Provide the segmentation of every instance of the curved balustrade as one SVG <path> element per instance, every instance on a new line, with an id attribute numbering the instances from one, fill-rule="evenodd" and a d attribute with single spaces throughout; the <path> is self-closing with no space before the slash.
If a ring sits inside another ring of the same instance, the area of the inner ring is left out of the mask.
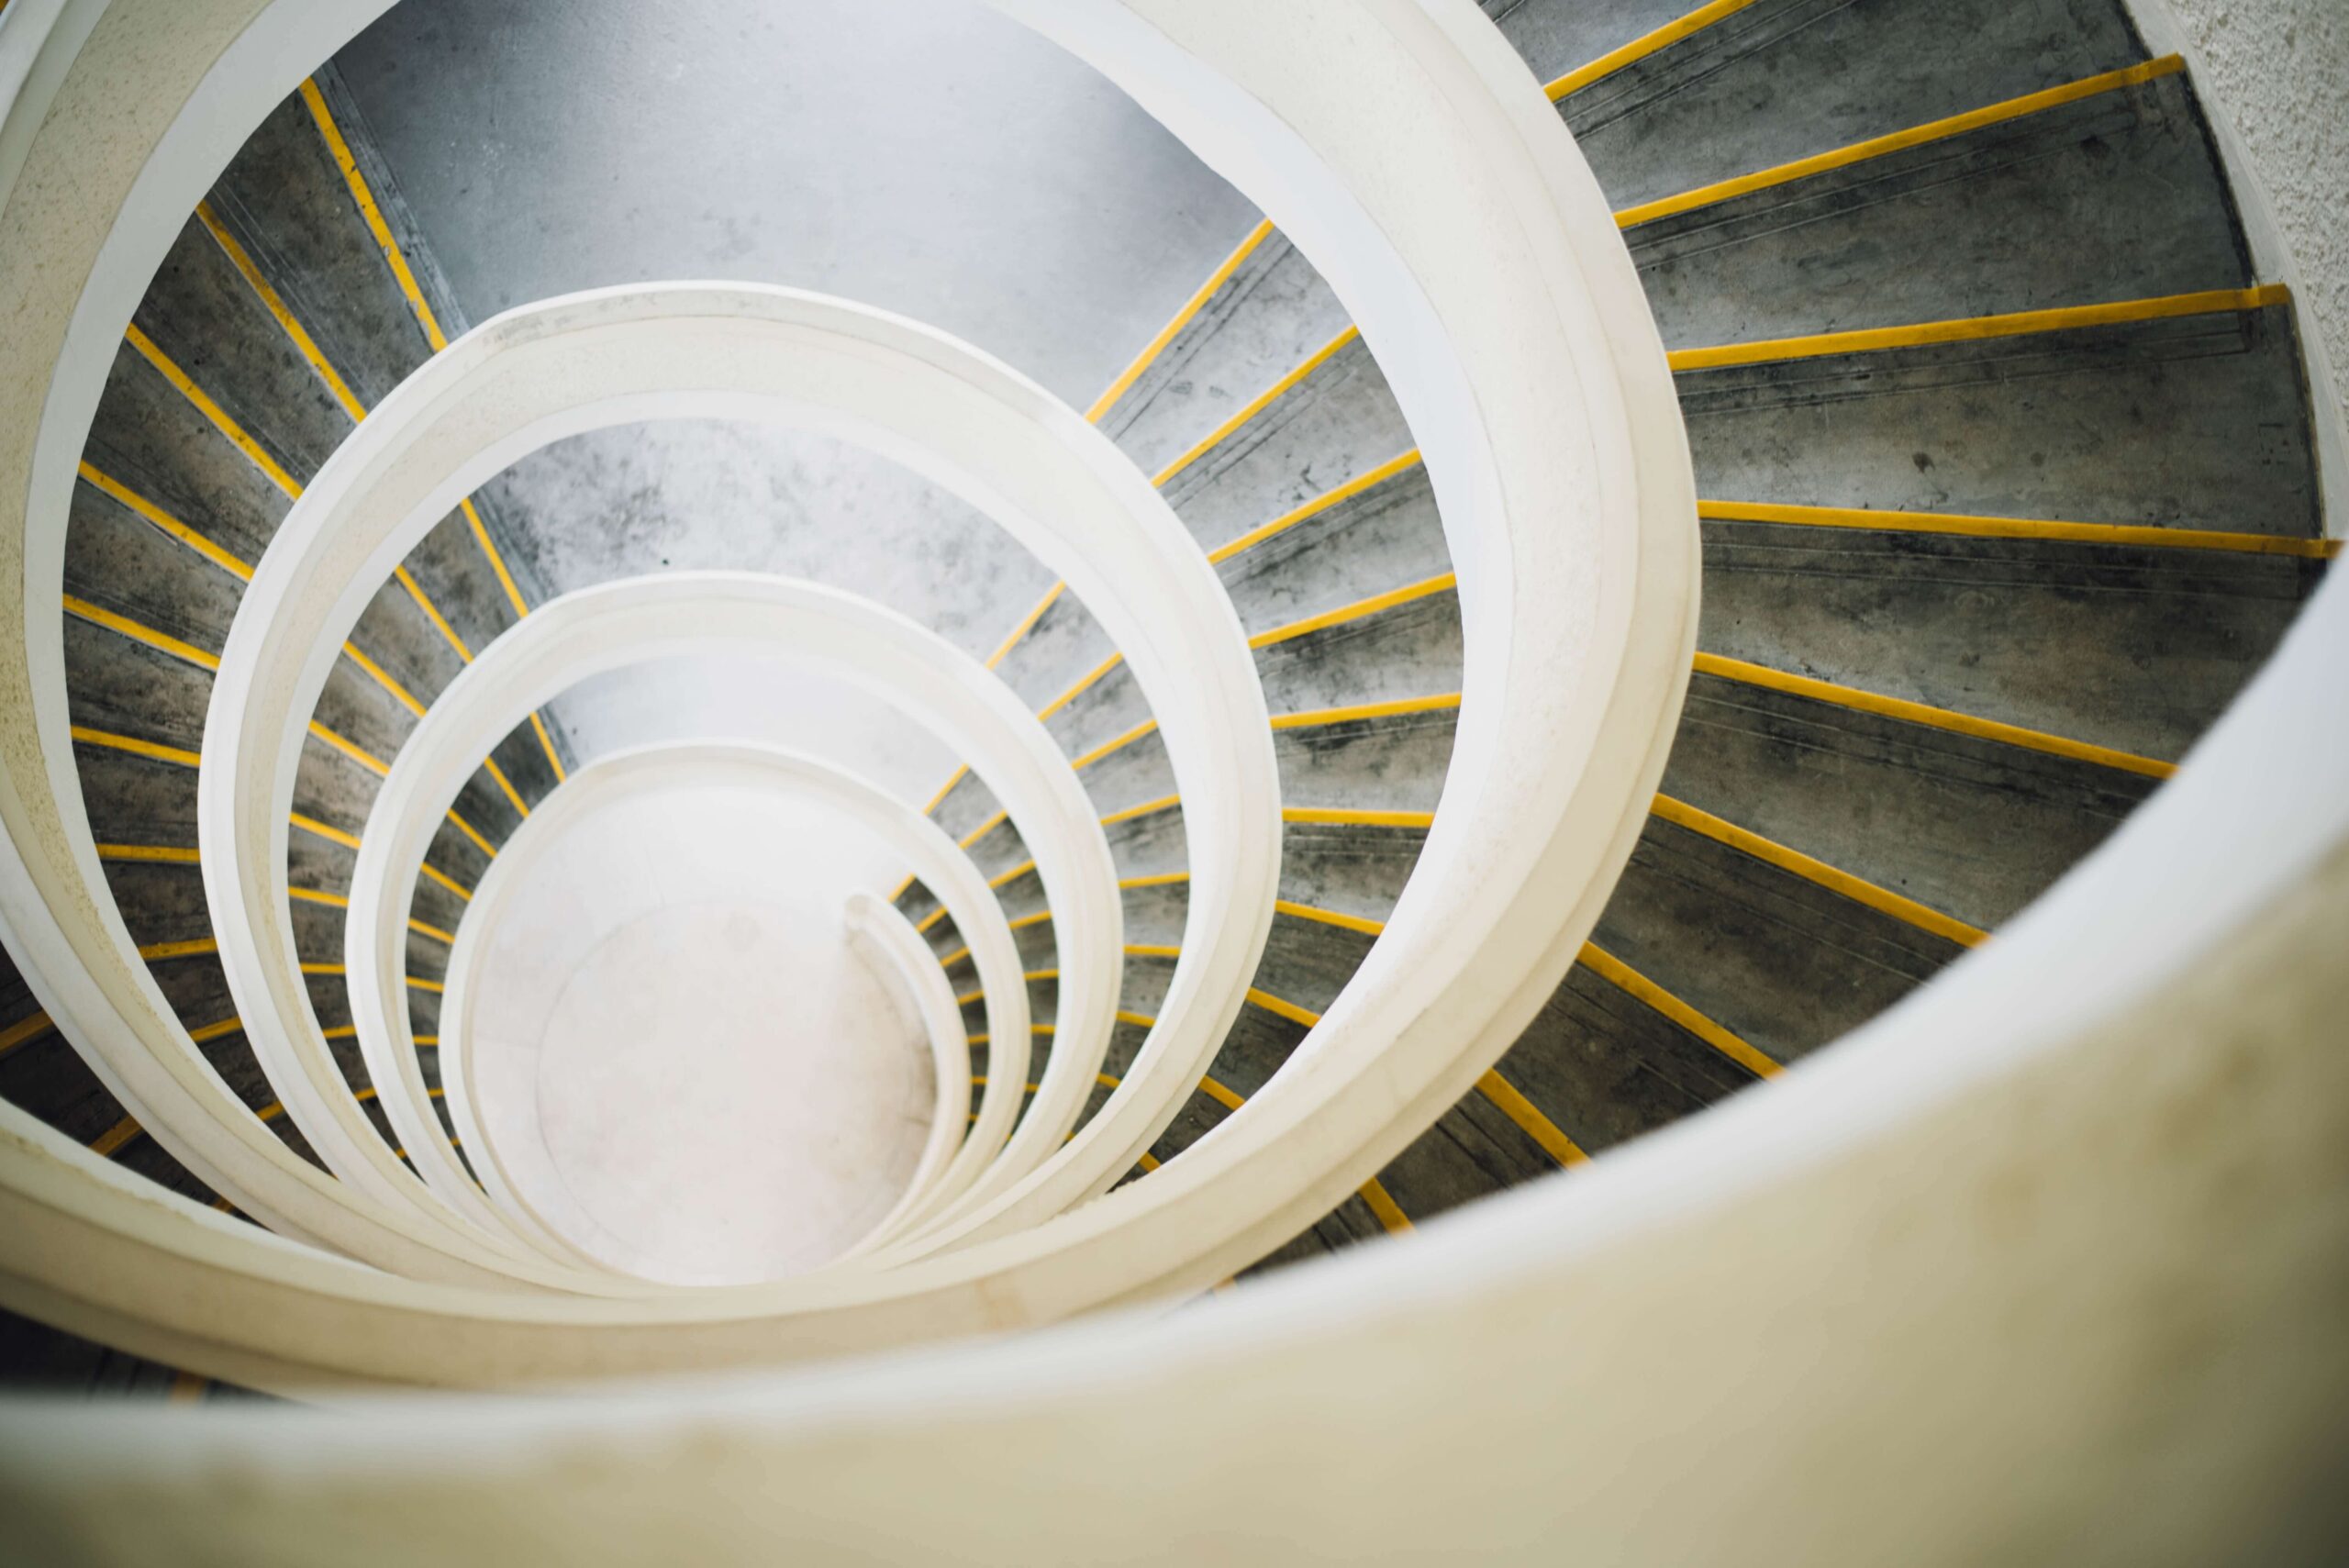
<path id="1" fill-rule="evenodd" d="M 848 901 L 842 915 L 852 941 L 879 960 L 912 999 L 931 1049 L 935 1088 L 930 1133 L 902 1197 L 850 1255 L 870 1242 L 889 1240 L 904 1214 L 933 1189 L 964 1140 L 972 1084 L 970 1041 L 952 984 L 911 922 L 887 902 L 868 894 L 857 894 Z"/>
<path id="2" fill-rule="evenodd" d="M 994 785 L 1033 851 L 1046 889 L 1060 908 L 1115 907 L 1119 893 L 1108 845 L 1080 784 L 1040 723 L 979 663 L 911 621 L 849 594 L 810 584 L 746 573 L 691 573 L 606 584 L 550 602 L 496 640 L 448 689 L 408 741 L 379 795 L 353 873 L 345 948 L 360 1040 L 388 1114 L 412 1153 L 429 1144 L 457 1183 L 467 1179 L 442 1140 L 417 1061 L 406 998 L 406 908 L 434 825 L 484 747 L 563 689 L 593 674 L 662 657 L 718 651 L 787 660 L 863 687 L 958 746 Z M 499 892 L 528 873 L 537 838 L 605 794 L 696 762 L 712 776 L 793 783 L 912 841 L 941 880 L 932 885 L 963 915 L 989 990 L 990 1030 L 1011 1029 L 979 1118 L 948 1181 L 967 1184 L 1012 1132 L 1026 1075 L 1029 1015 L 1019 952 L 985 879 L 935 823 L 812 760 L 742 747 L 642 751 L 574 776 L 533 817 L 495 867 L 459 931 L 441 1039 L 464 1053 L 463 1021 L 482 923 L 493 920 Z M 1114 1011 L 1122 953 L 1114 925 L 1107 940 L 1069 940 L 1063 949 L 1066 992 L 1078 999 L 1106 992 Z M 470 1054 L 460 1054 L 451 1075 L 452 1111 L 471 1100 Z"/>
<path id="3" fill-rule="evenodd" d="M 1090 984 L 1081 966 L 1064 982 L 1058 1048 L 1011 1145 L 960 1201 L 968 1204 L 1051 1159 L 1077 1195 L 1108 1184 L 1172 1117 L 1238 1009 L 1268 928 L 1277 875 L 1278 798 L 1267 725 L 1243 634 L 1210 570 L 1154 490 L 1097 433 L 1022 378 L 952 339 L 865 308 L 791 290 L 673 284 L 569 296 L 508 313 L 452 345 L 384 402 L 304 491 L 254 576 L 222 657 L 198 788 L 206 876 L 228 972 L 273 1081 L 297 1073 L 332 1088 L 332 1066 L 298 984 L 282 870 L 287 811 L 306 717 L 331 663 L 302 650 L 340 644 L 377 581 L 459 497 L 522 453 L 577 431 L 655 415 L 812 423 L 886 451 L 974 501 L 1099 606 L 1156 709 L 1179 789 L 1201 804 L 1186 816 L 1195 904 L 1181 961 L 1155 1029 L 1117 1095 L 1070 1149 L 1060 1146 L 1093 1086 L 1115 1018 L 1115 989 Z M 1062 929 L 1116 951 L 1123 920 L 1105 861 L 1090 885 L 1051 886 Z M 345 1158 L 373 1158 L 354 1129 Z M 332 1115 L 350 1123 L 356 1108 L 336 1101 Z M 284 1088 L 289 1107 L 315 1090 Z M 527 638 L 544 610 L 507 636 Z"/>
<path id="4" fill-rule="evenodd" d="M 1513 56 L 1455 8 L 1134 5 L 1007 7 L 1101 66 L 1275 217 L 1333 281 L 1401 395 L 1443 507 L 1468 637 L 1453 773 L 1419 871 L 1371 958 L 1285 1073 L 1174 1167 L 1063 1215 L 1123 1173 L 1190 1085 L 1232 1015 L 1269 918 L 1278 829 L 1263 699 L 1219 587 L 1150 487 L 1069 411 L 914 328 L 876 317 L 823 321 L 807 300 L 753 289 L 636 291 L 536 306 L 477 330 L 379 406 L 306 492 L 256 576 L 223 659 L 202 778 L 207 886 L 243 996 L 287 985 L 281 827 L 292 752 L 334 642 L 422 523 L 520 451 L 594 423 L 677 411 L 807 417 L 811 403 L 954 489 L 1046 525 L 1022 536 L 1104 620 L 1160 719 L 1185 799 L 1194 878 L 1181 972 L 1141 1062 L 1066 1151 L 1040 1150 L 1027 1176 L 992 1175 L 888 1271 L 624 1303 L 462 1292 L 298 1266 L 231 1229 L 119 1214 L 113 1183 L 50 1184 L 67 1202 L 10 1237 L 64 1223 L 113 1262 L 97 1278 L 171 1277 L 135 1309 L 152 1351 L 262 1384 L 348 1377 L 458 1383 L 777 1359 L 1053 1318 L 1081 1307 L 1205 1284 L 1296 1229 L 1362 1179 L 1488 1066 L 1569 962 L 1626 852 L 1661 768 L 1693 633 L 1693 507 L 1663 358 L 1602 199 Z M 89 91 L 139 75 L 138 128 L 95 142 L 36 135 L 20 145 L 38 185 L 115 215 L 104 231 L 41 228 L 30 207 L 0 209 L 0 238 L 30 238 L 46 269 L 0 266 L 0 286 L 36 320 L 58 277 L 82 278 L 81 308 L 117 326 L 167 220 L 176 223 L 214 130 L 232 140 L 373 6 L 258 6 L 171 18 L 188 66 L 119 52 L 147 0 L 116 0 L 124 30 L 96 33 L 45 105 L 62 131 Z M 429 1216 L 286 1173 L 184 1073 L 184 1035 L 135 1006 L 143 980 L 102 902 L 68 895 L 95 874 L 78 841 L 56 798 L 16 769 L 0 777 L 12 828 L 52 810 L 61 834 L 20 833 L 4 896 L 28 971 L 69 1034 L 171 1113 L 156 1118 L 236 1200 L 268 1188 L 255 1213 L 420 1277 L 485 1260 Z M 17 473 L 71 451 L 95 339 L 32 335 L 6 346 L 27 382 L 61 387 Z M 34 685 L 53 596 L 54 569 L 28 571 L 21 680 Z M 56 755 L 55 706 L 24 704 L 26 747 L 0 757 Z M 32 1140 L 14 1177 L 88 1160 Z M 62 512 L 48 482 L 27 491 L 32 540 Z M 1082 1091 L 1029 1125 L 1055 1142 L 1082 1105 Z M 1395 83 L 1376 103 L 1334 85 L 1371 78 Z M 681 303 L 703 328 L 660 318 Z"/>

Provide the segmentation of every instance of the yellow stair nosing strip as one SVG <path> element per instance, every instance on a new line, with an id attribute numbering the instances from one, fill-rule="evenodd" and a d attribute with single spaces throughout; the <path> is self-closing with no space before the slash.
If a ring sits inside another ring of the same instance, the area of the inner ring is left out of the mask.
<path id="1" fill-rule="evenodd" d="M 81 725 L 70 726 L 72 740 L 188 768 L 199 767 L 201 759 L 199 753 L 159 742 L 150 741 Z"/>
<path id="2" fill-rule="evenodd" d="M 1097 398 L 1085 414 L 1086 421 L 1097 424 L 1147 371 L 1163 350 L 1275 229 L 1270 218 L 1260 221 Z"/>
<path id="3" fill-rule="evenodd" d="M 357 161 L 314 80 L 306 77 L 298 90 L 346 185 L 427 338 L 431 350 L 436 353 L 446 348 L 448 341 L 386 220 L 357 165 Z"/>
<path id="4" fill-rule="evenodd" d="M 1074 759 L 1071 764 L 1073 770 L 1080 771 L 1132 744 L 1139 742 L 1158 730 L 1158 721 L 1153 717 Z"/>
<path id="5" fill-rule="evenodd" d="M 1294 824 L 1377 827 L 1423 829 L 1431 827 L 1433 812 L 1332 807 L 1286 807 L 1282 809 L 1283 821 Z"/>
<path id="6" fill-rule="evenodd" d="M 1338 625 L 1341 625 L 1456 589 L 1456 573 L 1449 572 L 1255 634 L 1247 639 L 1251 651 L 1256 651 Z"/>
<path id="7" fill-rule="evenodd" d="M 567 773 L 540 711 L 533 709 L 529 717 L 529 721 L 558 785 L 567 781 Z M 518 803 L 517 809 L 526 817 L 529 808 Z"/>
<path id="8" fill-rule="evenodd" d="M 389 763 L 367 751 L 344 737 L 313 719 L 307 726 L 308 733 L 334 751 L 381 778 L 387 778 L 390 769 Z"/>
<path id="9" fill-rule="evenodd" d="M 160 531 L 243 582 L 251 581 L 252 566 L 112 476 L 103 473 L 84 459 L 78 465 L 78 476 Z"/>
<path id="10" fill-rule="evenodd" d="M 1180 795 L 1169 795 L 1118 810 L 1099 818 L 1102 827 L 1113 826 L 1145 816 L 1178 807 L 1180 804 Z"/>
<path id="11" fill-rule="evenodd" d="M 1422 463 L 1422 455 L 1416 447 L 1326 491 L 1289 511 L 1221 545 L 1208 554 L 1209 564 L 1219 564 L 1279 534 L 1375 487 Z"/>
<path id="12" fill-rule="evenodd" d="M 1615 214 L 1619 228 L 1627 228 L 1725 202 L 1745 195 L 2002 124 L 2174 74 L 2185 69 L 2181 56 L 2170 55 L 1912 127 L 1624 209 Z"/>
<path id="13" fill-rule="evenodd" d="M 1359 1194 L 1386 1230 L 1392 1234 L 1402 1234 L 1414 1229 L 1412 1223 L 1381 1184 L 1375 1178 L 1364 1183 L 1359 1190 Z"/>
<path id="14" fill-rule="evenodd" d="M 264 277 L 255 261 L 220 222 L 207 200 L 197 203 L 195 215 L 297 350 L 355 425 L 365 418 L 367 408 L 328 359 L 275 288 Z"/>
<path id="15" fill-rule="evenodd" d="M 1856 902 L 1962 946 L 1972 947 L 1985 940 L 1987 933 L 1922 904 L 1660 793 L 1651 807 L 1654 816 L 1795 874 Z"/>
<path id="16" fill-rule="evenodd" d="M 181 639 L 71 595 L 61 596 L 62 608 L 75 617 L 212 673 L 217 673 L 220 663 L 218 657 Z"/>
<path id="17" fill-rule="evenodd" d="M 1477 1090 L 1543 1150 L 1561 1168 L 1586 1162 L 1588 1154 L 1549 1118 L 1496 1069 L 1489 1070 L 1477 1081 Z"/>
<path id="18" fill-rule="evenodd" d="M 137 950 L 142 961 L 151 962 L 167 961 L 178 958 L 215 953 L 218 951 L 217 939 L 208 937 L 153 943 Z"/>
<path id="19" fill-rule="evenodd" d="M 1553 103 L 1615 73 L 1745 8 L 1754 0 L 1711 0 L 1704 6 L 1546 83 L 1544 94 Z"/>
<path id="20" fill-rule="evenodd" d="M 991 670 L 996 669 L 1066 590 L 1065 581 L 1056 581 L 1013 628 L 986 661 L 986 667 Z"/>
<path id="21" fill-rule="evenodd" d="M 1758 1077 L 1773 1077 L 1781 1071 L 1779 1064 L 1754 1046 L 1596 944 L 1586 941 L 1578 961 L 1601 977 Z"/>
<path id="22" fill-rule="evenodd" d="M 44 1011 L 37 1011 L 0 1030 L 0 1055 L 4 1055 L 34 1040 L 40 1038 L 54 1028 L 53 1019 Z"/>
<path id="23" fill-rule="evenodd" d="M 1666 357 L 1674 373 L 1914 347 L 1933 346 L 2260 309 L 2288 303 L 2289 292 L 2280 284 L 2242 288 L 1841 331 L 1799 337 L 1671 350 Z"/>
<path id="24" fill-rule="evenodd" d="M 1460 706 L 1461 694 L 1453 693 L 1369 703 L 1349 706 L 1273 715 L 1270 723 L 1275 731 L 1423 713 L 1453 710 Z"/>
<path id="25" fill-rule="evenodd" d="M 1330 340 L 1260 393 L 1152 477 L 1152 486 L 1162 488 L 1239 430 L 1359 338 L 1359 328 L 1350 324 Z"/>
<path id="26" fill-rule="evenodd" d="M 1122 652 L 1113 652 L 1068 689 L 1035 714 L 1040 721 L 1049 720 L 1124 662 Z"/>
<path id="27" fill-rule="evenodd" d="M 1965 537 L 2223 551 L 2331 560 L 2342 553 L 2343 540 L 2143 525 L 2118 525 L 1963 514 L 1700 499 L 1698 512 L 1701 520 L 1932 534 Z"/>
<path id="28" fill-rule="evenodd" d="M 303 487 L 263 447 L 200 387 L 134 323 L 126 329 L 126 341 L 265 476 L 290 498 L 298 498 Z"/>
<path id="29" fill-rule="evenodd" d="M 530 811 L 518 791 L 493 756 L 484 759 L 483 766 L 518 816 L 527 818 Z"/>
<path id="30" fill-rule="evenodd" d="M 1694 657 L 1695 673 L 1930 728 L 2157 779 L 2166 779 L 2176 772 L 2175 763 L 1959 712 L 1776 670 L 1734 659 L 1699 652 Z"/>
<path id="31" fill-rule="evenodd" d="M 1319 1024 L 1322 1016 L 1251 985 L 1245 992 L 1245 1000 L 1265 1011 L 1309 1029 Z"/>
<path id="32" fill-rule="evenodd" d="M 1293 917 L 1373 936 L 1383 934 L 1384 922 L 1353 916 L 1287 900 L 1275 900 L 1275 912 Z"/>
<path id="33" fill-rule="evenodd" d="M 402 563 L 395 567 L 393 576 L 464 663 L 472 662 L 473 656 L 471 650 L 434 604 L 406 564 Z"/>
<path id="34" fill-rule="evenodd" d="M 1008 822 L 1008 810 L 998 810 L 994 816 L 986 819 L 978 827 L 956 842 L 959 848 L 966 851 L 998 826 Z"/>
<path id="35" fill-rule="evenodd" d="M 184 864 L 199 864 L 199 851 L 194 847 L 101 843 L 96 848 L 100 860 L 130 862 Z"/>

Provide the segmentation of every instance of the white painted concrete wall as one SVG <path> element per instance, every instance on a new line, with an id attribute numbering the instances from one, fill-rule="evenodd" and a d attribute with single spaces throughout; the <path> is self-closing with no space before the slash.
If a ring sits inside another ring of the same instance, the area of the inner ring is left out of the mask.
<path id="1" fill-rule="evenodd" d="M 2226 159 L 2261 275 L 2290 284 L 2314 332 L 2308 347 L 2319 417 L 2331 531 L 2340 533 L 2349 493 L 2349 459 L 2338 429 L 2349 417 L 2349 388 L 2341 376 L 2349 364 L 2349 6 L 2341 0 L 2129 0 L 2139 27 L 2154 51 L 2182 53 Z"/>

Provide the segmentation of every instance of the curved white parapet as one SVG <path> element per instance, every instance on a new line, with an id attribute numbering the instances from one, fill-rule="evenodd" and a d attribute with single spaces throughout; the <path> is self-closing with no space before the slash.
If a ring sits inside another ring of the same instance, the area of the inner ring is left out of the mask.
<path id="1" fill-rule="evenodd" d="M 571 773 L 509 839 L 478 887 L 459 927 L 445 982 L 440 1044 L 442 1082 L 452 1121 L 493 1202 L 540 1232 L 560 1238 L 562 1229 L 532 1205 L 508 1166 L 495 1126 L 483 1112 L 473 1032 L 481 960 L 507 899 L 527 882 L 546 851 L 582 816 L 629 796 L 686 784 L 734 784 L 807 798 L 852 818 L 888 842 L 944 904 L 969 942 L 984 984 L 988 1029 L 1027 1040 L 1030 1017 L 1017 944 L 983 874 L 946 831 L 918 810 L 824 760 L 768 747 L 728 742 L 689 742 L 642 748 L 601 758 Z M 938 1117 L 907 1194 L 881 1223 L 885 1227 L 917 1193 L 931 1190 L 947 1157 L 963 1144 L 971 1090 L 969 1049 L 954 995 L 927 944 L 915 940 L 930 987 L 909 976 L 938 1063 Z M 365 1006 L 377 1031 L 389 1032 L 388 1009 L 374 1009 L 358 966 L 383 984 L 382 931 L 373 929 L 379 906 L 355 879 L 349 937 L 355 1016 Z M 989 1105 L 998 1148 L 1020 1102 L 1018 1084 Z M 885 926 L 874 938 L 901 975 L 907 961 Z M 942 993 L 951 1032 L 932 1016 L 935 993 Z M 869 930 L 879 922 L 868 916 L 851 927 Z M 499 639 L 481 659 L 498 657 Z M 412 1105 L 405 1117 L 420 1121 Z"/>
<path id="2" fill-rule="evenodd" d="M 1092 1307 L 1198 1290 L 1288 1239 L 1375 1172 L 1488 1069 L 1564 973 L 1643 823 L 1688 676 L 1696 580 L 1695 503 L 1669 374 L 1631 264 L 1596 183 L 1526 71 L 1466 0 L 1031 0 L 1003 6 L 1097 64 L 1267 211 L 1335 284 L 1405 407 L 1442 504 L 1468 632 L 1459 740 L 1435 828 L 1385 937 L 1290 1066 L 1208 1139 L 1152 1175 L 1062 1213 L 1136 1151 L 1099 1117 L 1070 1146 L 943 1239 L 963 1246 L 891 1269 L 627 1303 L 495 1293 L 339 1269 L 206 1223 L 193 1207 L 128 1192 L 92 1156 L 33 1131 L 0 1147 L 0 1295 L 117 1336 L 131 1323 L 145 1354 L 267 1387 L 337 1379 L 475 1385 L 767 1362 L 1046 1322 Z M 305 70 L 382 7 L 376 0 L 114 0 L 27 143 L 37 204 L 0 206 L 1 371 L 0 465 L 0 550 L 24 540 L 25 586 L 0 623 L 0 796 L 13 847 L 0 872 L 0 911 L 35 990 L 84 1050 L 118 1057 L 205 1138 L 226 1113 L 155 1065 L 178 1046 L 142 1013 L 134 957 L 109 906 L 72 795 L 56 636 L 59 556 L 74 460 L 115 338 L 207 173 Z M 256 702 L 239 789 L 266 802 L 336 635 L 416 530 L 514 453 L 572 428 L 531 395 L 530 375 L 567 376 L 591 399 L 616 378 L 513 317 L 445 354 L 408 386 L 508 349 L 513 425 L 359 500 L 374 517 L 331 561 L 286 539 L 255 582 L 300 613 L 254 617 L 233 691 Z M 942 371 L 929 387 L 959 412 L 944 439 L 1031 452 L 1062 409 L 1023 422 Z M 1261 698 L 1169 693 L 1143 679 L 1171 740 L 1179 717 L 1239 749 L 1270 744 Z M 1174 669 L 1177 688 L 1208 679 L 1168 645 L 1121 624 L 1090 569 L 1064 572 L 1138 668 Z M 1251 823 L 1208 824 L 1266 797 L 1220 786 L 1195 795 L 1176 750 L 1198 874 L 1200 843 L 1245 844 Z M 741 318 L 722 318 L 696 336 L 709 380 L 772 370 Z M 222 933 L 282 917 L 261 818 L 239 851 L 273 883 L 256 910 L 224 903 Z M 362 1196 L 354 1224 L 293 1183 L 301 1214 L 370 1246 L 391 1240 Z M 393 437 L 379 409 L 336 458 L 344 489 Z M 607 342 L 644 341 L 612 300 Z M 1199 929 L 1197 886 L 1186 951 L 1227 933 Z M 1150 583 L 1152 599 L 1189 592 L 1183 577 Z M 248 1160 L 233 1174 L 273 1183 L 275 1168 Z M 1271 844 L 1232 863 L 1271 873 Z M 596 414 L 658 414 L 650 395 Z M 1143 483 L 1122 467 L 1090 493 Z M 51 326 L 77 308 L 89 327 L 73 336 Z"/>
<path id="3" fill-rule="evenodd" d="M 1119 906 L 1116 867 L 1091 802 L 1047 730 L 991 671 L 908 618 L 846 592 L 796 580 L 742 573 L 674 573 L 599 584 L 550 601 L 492 641 L 447 687 L 409 737 L 376 796 L 353 867 L 345 930 L 347 972 L 358 1039 L 384 1109 L 418 1165 L 446 1198 L 480 1194 L 440 1137 L 417 1056 L 406 990 L 406 909 L 439 820 L 490 745 L 573 684 L 596 674 L 660 658 L 716 654 L 779 659 L 836 677 L 897 708 L 956 747 L 1002 803 L 1036 859 L 1039 875 L 1055 907 L 1091 911 Z M 985 940 L 991 1008 L 998 984 L 1016 991 L 1003 1005 L 1003 1064 L 965 1148 L 974 1172 L 1005 1143 L 1020 1111 L 1029 1043 L 1026 992 L 1017 950 L 986 883 L 938 827 L 925 818 L 933 858 L 956 902 L 974 921 L 974 953 Z M 793 780 L 885 824 L 912 809 L 848 786 L 835 771 L 786 753 L 743 749 L 698 758 L 700 772 Z M 1121 927 L 1113 919 L 1108 932 L 1063 933 L 1063 995 L 1083 1006 L 1106 994 L 1112 1013 L 1121 975 Z M 636 753 L 651 770 L 676 752 Z M 622 765 L 605 775 L 616 784 L 633 771 Z"/>
<path id="4" fill-rule="evenodd" d="M 842 913 L 852 940 L 871 951 L 911 999 L 932 1050 L 935 1091 L 930 1131 L 903 1196 L 850 1255 L 867 1243 L 888 1240 L 901 1216 L 932 1190 L 964 1140 L 973 1083 L 971 1043 L 952 985 L 912 921 L 886 899 L 863 892 L 850 898 Z"/>
<path id="5" fill-rule="evenodd" d="M 1114 1027 L 1115 988 L 1092 984 L 1083 966 L 1063 972 L 1055 1051 L 1010 1142 L 963 1197 L 966 1204 L 1050 1162 L 1064 1206 L 1109 1184 L 1175 1114 L 1237 1013 L 1269 929 L 1278 874 L 1279 797 L 1268 721 L 1244 635 L 1211 567 L 1161 497 L 1098 431 L 1023 378 L 960 343 L 880 312 L 799 291 L 736 285 L 666 284 L 568 295 L 495 317 L 435 357 L 377 406 L 306 487 L 264 555 L 231 628 L 214 690 L 197 796 L 204 868 L 226 969 L 261 1062 L 322 1155 L 336 1170 L 370 1171 L 390 1158 L 342 1089 L 297 970 L 284 873 L 288 816 L 305 726 L 340 645 L 379 581 L 457 500 L 521 455 L 585 428 L 652 417 L 701 416 L 814 426 L 873 447 L 963 495 L 1060 572 L 1118 639 L 1158 718 L 1186 812 L 1192 902 L 1179 962 L 1156 1025 L 1119 1089 L 1071 1147 L 1061 1146 L 1089 1095 Z M 1054 892 L 1055 927 L 1070 941 L 1121 947 L 1122 909 L 1113 895 L 1063 905 Z M 395 1162 L 380 1176 L 396 1185 L 407 1173 Z"/>

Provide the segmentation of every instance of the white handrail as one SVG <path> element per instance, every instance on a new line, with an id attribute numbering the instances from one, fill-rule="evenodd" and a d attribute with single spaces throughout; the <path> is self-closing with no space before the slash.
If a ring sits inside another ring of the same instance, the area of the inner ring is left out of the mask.
<path id="1" fill-rule="evenodd" d="M 971 1043 L 952 985 L 911 920 L 887 900 L 861 892 L 848 901 L 842 915 L 852 940 L 871 951 L 912 1000 L 932 1050 L 934 1089 L 930 1130 L 900 1200 L 850 1251 L 850 1256 L 867 1242 L 887 1240 L 898 1217 L 933 1187 L 964 1139 L 973 1083 Z"/>

